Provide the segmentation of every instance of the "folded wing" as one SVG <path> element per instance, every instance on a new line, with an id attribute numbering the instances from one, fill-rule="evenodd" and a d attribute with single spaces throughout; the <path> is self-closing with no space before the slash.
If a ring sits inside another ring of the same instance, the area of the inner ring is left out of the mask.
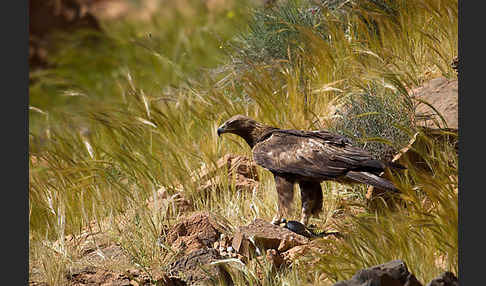
<path id="1" fill-rule="evenodd" d="M 350 141 L 345 137 L 325 131 L 275 130 L 261 137 L 263 138 L 253 147 L 253 155 L 256 163 L 273 172 L 284 174 L 291 174 L 306 177 L 310 179 L 332 179 L 344 176 L 350 171 L 378 173 L 384 170 L 385 164 L 381 161 L 372 159 L 371 154 L 359 148 L 352 146 Z"/>

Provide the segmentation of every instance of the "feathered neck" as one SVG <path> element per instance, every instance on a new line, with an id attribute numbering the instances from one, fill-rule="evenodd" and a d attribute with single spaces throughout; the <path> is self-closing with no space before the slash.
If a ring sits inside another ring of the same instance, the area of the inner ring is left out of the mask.
<path id="1" fill-rule="evenodd" d="M 250 147 L 251 148 L 253 148 L 258 141 L 259 138 L 265 133 L 270 130 L 277 129 L 274 127 L 268 126 L 255 121 L 248 121 L 245 127 L 234 131 L 234 133 L 238 135 L 244 139 Z"/>

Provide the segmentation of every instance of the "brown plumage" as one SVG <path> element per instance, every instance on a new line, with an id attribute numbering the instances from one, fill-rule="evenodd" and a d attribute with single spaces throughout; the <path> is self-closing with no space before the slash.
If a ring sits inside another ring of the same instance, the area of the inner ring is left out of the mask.
<path id="1" fill-rule="evenodd" d="M 310 215 L 316 215 L 321 211 L 323 198 L 321 186 L 322 181 L 331 180 L 346 183 L 363 183 L 372 185 L 380 189 L 394 191 L 399 191 L 391 182 L 378 176 L 386 167 L 405 168 L 398 164 L 374 159 L 372 155 L 366 151 L 351 145 L 351 141 L 343 136 L 331 133 L 326 130 L 311 131 L 295 130 L 285 130 L 265 125 L 243 115 L 236 115 L 227 120 L 217 130 L 218 136 L 224 133 L 233 133 L 243 138 L 251 148 L 255 162 L 273 173 L 278 197 L 278 210 L 273 222 L 278 224 L 283 217 L 288 215 L 293 197 L 294 184 L 298 183 L 301 191 L 302 211 L 301 223 L 307 224 Z"/>

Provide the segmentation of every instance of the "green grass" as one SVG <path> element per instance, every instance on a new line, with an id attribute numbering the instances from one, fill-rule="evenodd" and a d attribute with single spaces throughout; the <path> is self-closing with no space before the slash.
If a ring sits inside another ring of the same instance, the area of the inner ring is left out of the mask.
<path id="1" fill-rule="evenodd" d="M 74 113 L 81 109 L 90 108 L 84 104 L 84 98 L 88 97 L 105 101 L 117 101 L 122 100 L 124 91 L 122 85 L 127 79 L 127 74 L 131 76 L 131 84 L 142 86 L 145 93 L 170 99 L 177 96 L 173 91 L 175 87 L 188 84 L 192 78 L 198 78 L 200 74 L 227 61 L 227 55 L 224 51 L 223 46 L 246 19 L 238 2 L 230 2 L 227 8 L 211 11 L 200 1 L 181 1 L 178 3 L 167 3 L 154 14 L 149 21 L 119 20 L 101 23 L 103 29 L 102 33 L 91 31 L 80 31 L 69 34 L 57 34 L 59 49 L 48 60 L 55 67 L 30 73 L 33 83 L 30 87 L 30 105 L 45 111 L 70 111 Z M 37 113 L 31 115 L 33 124 L 37 124 Z"/>
<path id="2" fill-rule="evenodd" d="M 39 268 L 44 280 L 55 286 L 65 279 L 63 274 L 74 260 L 76 250 L 62 245 L 65 234 L 77 235 L 92 222 L 105 231 L 128 252 L 134 265 L 149 273 L 167 264 L 171 255 L 167 249 L 154 247 L 161 231 L 185 214 L 175 205 L 167 206 L 167 212 L 159 213 L 145 207 L 147 199 L 153 197 L 160 188 L 166 188 L 171 196 L 182 187 L 184 196 L 193 202 L 195 210 L 205 210 L 225 218 L 232 229 L 249 222 L 256 217 L 270 220 L 276 210 L 276 194 L 270 172 L 260 169 L 261 187 L 257 193 L 242 193 L 232 189 L 225 174 L 218 179 L 219 189 L 202 193 L 192 175 L 201 166 L 214 166 L 218 159 L 228 153 L 251 155 L 249 149 L 241 139 L 231 135 L 218 138 L 216 131 L 218 125 L 232 115 L 241 113 L 277 127 L 305 129 L 335 128 L 352 133 L 359 129 L 361 121 L 351 116 L 335 117 L 336 108 L 350 103 L 355 115 L 373 125 L 377 105 L 361 106 L 358 101 L 348 101 L 349 95 L 366 93 L 392 101 L 399 98 L 406 102 L 410 100 L 408 90 L 435 76 L 456 77 L 449 63 L 457 53 L 457 1 L 424 0 L 420 1 L 396 1 L 398 13 L 392 17 L 387 13 L 351 4 L 348 18 L 326 12 L 328 8 L 320 8 L 329 36 L 326 40 L 313 27 L 298 25 L 293 31 L 306 42 L 305 49 L 296 48 L 292 56 L 275 63 L 254 62 L 248 66 L 235 65 L 225 48 L 238 33 L 246 33 L 242 27 L 248 11 L 236 4 L 227 10 L 214 13 L 196 5 L 192 14 L 162 12 L 148 23 L 104 23 L 107 35 L 97 35 L 91 44 L 86 44 L 87 35 L 72 35 L 63 50 L 53 58 L 58 67 L 35 74 L 36 81 L 30 91 L 30 134 L 29 211 L 30 263 Z M 457 157 L 451 147 L 423 139 L 427 142 L 422 152 L 433 172 L 423 173 L 410 164 L 404 174 L 393 177 L 404 190 L 405 208 L 393 211 L 383 208 L 378 214 L 367 208 L 363 198 L 364 186 L 354 187 L 354 198 L 364 205 L 365 215 L 346 219 L 340 227 L 347 235 L 344 241 L 336 242 L 338 251 L 329 256 L 319 255 L 319 263 L 310 270 L 300 266 L 278 272 L 255 261 L 246 266 L 228 265 L 239 285 L 313 285 L 322 274 L 330 279 L 326 283 L 349 278 L 358 269 L 398 258 L 404 259 L 411 271 L 424 283 L 444 269 L 434 261 L 440 256 L 446 258 L 445 268 L 457 274 L 457 175 Z M 353 193 L 340 191 L 342 185 L 327 182 L 324 212 L 314 222 L 323 227 L 329 226 L 331 215 L 343 207 L 340 201 Z M 397 120 L 403 132 L 399 140 L 390 140 L 396 150 L 415 132 L 410 123 Z M 403 108 L 391 109 L 387 112 L 397 113 L 396 120 L 404 117 Z M 378 27 L 379 35 L 369 30 L 370 19 Z M 298 194 L 294 209 L 294 218 L 298 215 L 299 198 Z M 390 139 L 378 132 L 369 136 Z M 390 123 L 385 117 L 380 128 Z M 177 11 L 171 5 L 166 11 Z M 263 272 L 263 280 L 255 279 Z"/>
<path id="3" fill-rule="evenodd" d="M 385 89 L 381 85 L 381 89 L 371 86 L 361 94 L 347 94 L 335 115 L 335 120 L 331 130 L 335 132 L 346 136 L 353 139 L 358 146 L 372 153 L 378 158 L 388 160 L 392 160 L 394 155 L 398 153 L 400 149 L 406 146 L 410 140 L 409 130 L 414 130 L 413 113 L 414 115 L 413 105 L 408 97 L 403 97 L 398 92 L 393 93 Z"/>

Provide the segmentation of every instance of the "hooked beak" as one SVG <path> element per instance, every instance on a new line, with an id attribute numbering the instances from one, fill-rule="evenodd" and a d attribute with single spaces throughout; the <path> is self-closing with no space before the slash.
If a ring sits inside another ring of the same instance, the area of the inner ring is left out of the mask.
<path id="1" fill-rule="evenodd" d="M 220 127 L 217 129 L 217 133 L 218 137 L 226 131 L 221 127 Z"/>

